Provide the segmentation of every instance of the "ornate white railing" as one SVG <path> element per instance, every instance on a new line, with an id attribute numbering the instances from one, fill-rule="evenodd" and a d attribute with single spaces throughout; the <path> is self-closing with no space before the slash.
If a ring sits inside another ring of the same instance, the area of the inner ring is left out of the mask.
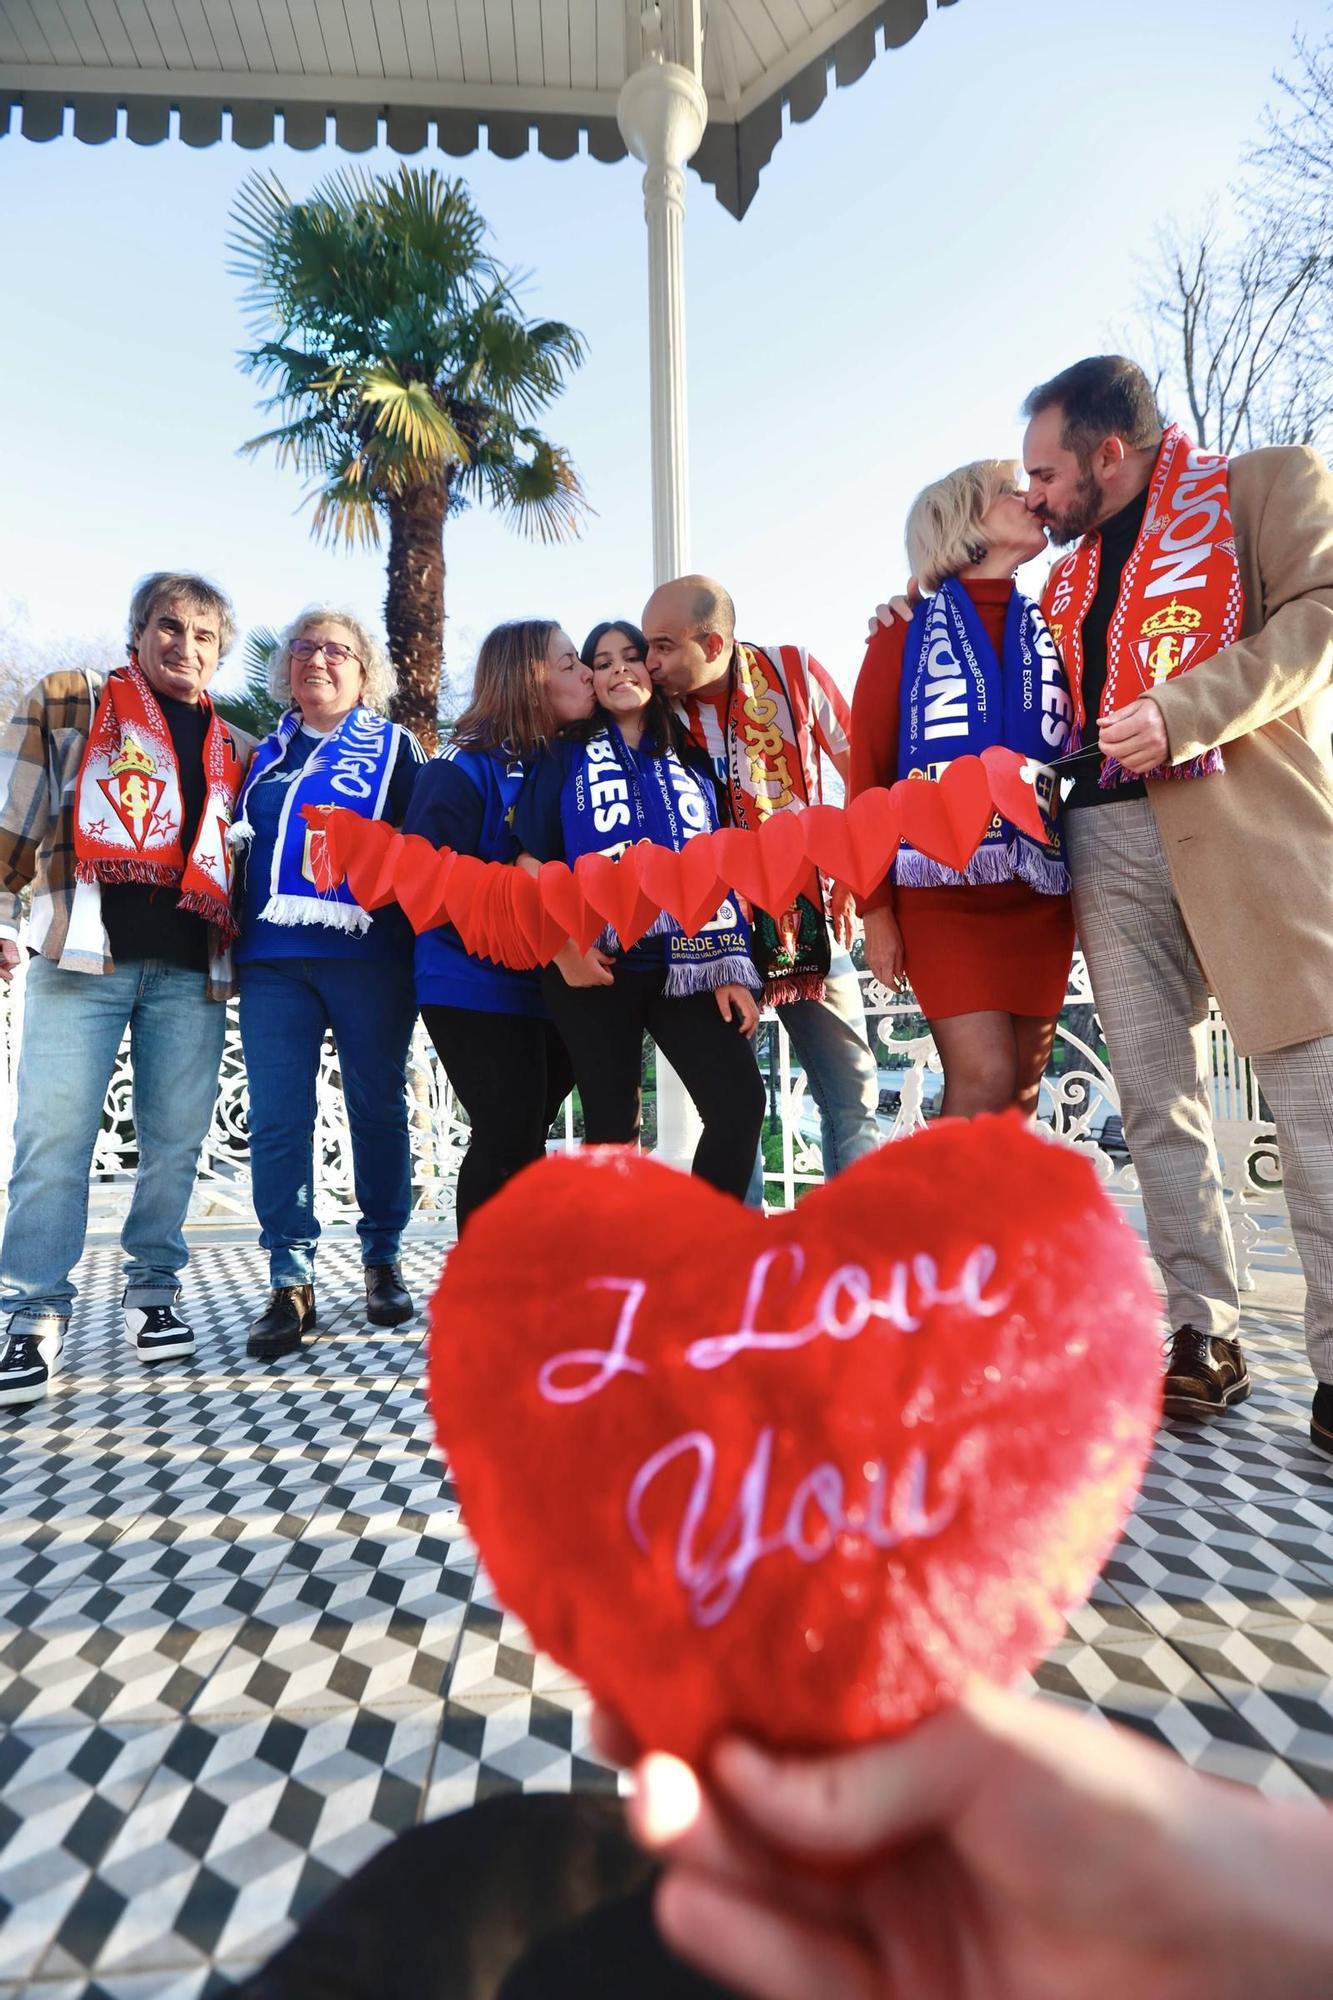
<path id="1" fill-rule="evenodd" d="M 1130 1205 L 1137 1199 L 1138 1181 L 1120 1136 L 1118 1103 L 1081 957 L 1076 959 L 1039 1111 L 1057 1137 L 1087 1150 L 1110 1193 Z M 1215 1017 L 1211 1029 L 1214 1110 L 1239 1252 L 1246 1265 L 1262 1234 L 1260 1215 L 1281 1214 L 1281 1177 L 1274 1137 L 1248 1062 L 1236 1056 L 1223 1022 Z M 938 1102 L 941 1072 L 932 1040 L 911 998 L 890 994 L 862 973 L 871 1039 L 880 1068 L 882 1128 L 886 1139 L 900 1137 L 924 1124 Z M 766 1129 L 766 1194 L 771 1206 L 791 1207 L 800 1188 L 822 1180 L 818 1118 L 779 1022 L 770 1018 L 760 1029 L 760 1052 L 769 1085 L 770 1114 Z M 466 1120 L 420 1026 L 409 1065 L 416 1217 L 451 1222 L 453 1188 L 467 1133 Z M 191 1215 L 194 1222 L 251 1221 L 245 1073 L 232 1009 L 213 1121 L 203 1152 Z M 109 1222 L 125 1212 L 137 1160 L 127 1046 L 117 1060 L 93 1162 L 93 1218 Z M 326 1042 L 318 1083 L 316 1145 L 317 1211 L 325 1223 L 356 1215 L 349 1138 L 334 1049 Z M 23 999 L 21 971 L 0 997 L 0 1165 L 7 1185 Z M 576 1144 L 574 1112 L 566 1106 L 564 1144 Z"/>

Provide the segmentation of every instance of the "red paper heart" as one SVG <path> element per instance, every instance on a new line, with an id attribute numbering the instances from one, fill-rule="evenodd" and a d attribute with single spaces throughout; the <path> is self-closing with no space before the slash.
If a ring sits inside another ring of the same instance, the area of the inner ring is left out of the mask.
<path id="1" fill-rule="evenodd" d="M 332 847 L 331 860 L 335 856 L 345 872 L 346 881 L 356 901 L 364 911 L 374 911 L 396 900 L 394 873 L 401 836 L 383 820 L 363 820 L 357 815 L 341 810 L 331 816 L 325 835 Z"/>
<path id="2" fill-rule="evenodd" d="M 537 878 L 518 868 L 509 870 L 512 877 L 510 891 L 512 918 L 519 934 L 532 953 L 532 962 L 538 965 L 548 964 L 563 946 L 569 935 L 565 927 L 548 912 L 542 900 Z"/>
<path id="3" fill-rule="evenodd" d="M 582 954 L 588 951 L 603 927 L 603 918 L 589 906 L 571 870 L 563 861 L 551 860 L 542 865 L 538 879 L 539 892 L 545 908 L 555 922 L 563 927 L 567 936 L 573 939 Z"/>
<path id="4" fill-rule="evenodd" d="M 481 924 L 473 922 L 473 905 L 480 893 L 487 865 L 474 856 L 457 853 L 445 883 L 444 902 L 448 920 L 457 931 L 466 951 L 482 956 Z"/>
<path id="5" fill-rule="evenodd" d="M 781 1745 L 823 1746 L 863 1740 L 905 1726 L 950 1698 L 976 1672 L 1004 1683 L 1046 1651 L 1116 1539 L 1151 1444 L 1160 1406 L 1159 1312 L 1139 1244 L 1075 1152 L 1037 1139 L 1013 1116 L 949 1122 L 864 1159 L 790 1213 L 767 1220 L 652 1160 L 612 1148 L 530 1167 L 477 1214 L 449 1260 L 433 1305 L 429 1395 L 470 1526 L 503 1601 L 648 1744 L 698 1760 L 720 1729 L 736 1727 Z"/>
<path id="6" fill-rule="evenodd" d="M 901 815 L 902 837 L 926 856 L 962 873 L 977 850 L 994 814 L 987 773 L 979 757 L 965 756 L 952 762 L 939 782 L 915 778 L 900 780 L 890 790 Z"/>
<path id="7" fill-rule="evenodd" d="M 900 811 L 888 788 L 875 787 L 864 792 L 844 808 L 828 805 L 811 805 L 801 816 L 807 854 L 822 872 L 847 887 L 860 900 L 879 886 L 897 854 L 901 833 Z"/>
<path id="8" fill-rule="evenodd" d="M 644 894 L 635 870 L 623 867 L 604 854 L 588 853 L 579 857 L 574 866 L 574 876 L 586 900 L 615 931 L 623 950 L 628 951 L 646 934 L 660 913 L 660 907 Z"/>
<path id="9" fill-rule="evenodd" d="M 997 811 L 1019 829 L 1043 845 L 1050 840 L 1050 831 L 1043 819 L 1034 782 L 1037 764 L 1018 753 L 998 745 L 986 747 L 980 754 L 988 779 L 991 797 Z"/>
<path id="10" fill-rule="evenodd" d="M 634 868 L 645 894 L 656 907 L 670 915 L 685 933 L 692 935 L 715 916 L 727 890 L 719 876 L 713 854 L 711 835 L 699 834 L 678 852 L 652 843 L 640 843 L 626 853 L 619 865 Z"/>
<path id="11" fill-rule="evenodd" d="M 449 921 L 445 889 L 456 855 L 452 849 L 437 849 L 421 835 L 403 836 L 394 862 L 394 882 L 397 899 L 414 931 L 420 934 Z"/>
<path id="12" fill-rule="evenodd" d="M 786 811 L 771 815 L 756 832 L 727 828 L 712 837 L 725 882 L 751 903 L 777 920 L 793 905 L 799 892 L 813 887 L 813 871 L 805 844 L 801 811 Z"/>

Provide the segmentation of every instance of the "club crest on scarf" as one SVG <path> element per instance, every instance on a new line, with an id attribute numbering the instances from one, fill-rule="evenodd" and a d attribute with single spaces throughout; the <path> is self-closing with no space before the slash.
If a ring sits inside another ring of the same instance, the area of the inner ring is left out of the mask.
<path id="1" fill-rule="evenodd" d="M 158 776 L 155 758 L 127 731 L 119 754 L 110 763 L 108 776 L 96 780 L 137 849 L 143 849 L 159 803 L 166 790 L 165 780 Z"/>

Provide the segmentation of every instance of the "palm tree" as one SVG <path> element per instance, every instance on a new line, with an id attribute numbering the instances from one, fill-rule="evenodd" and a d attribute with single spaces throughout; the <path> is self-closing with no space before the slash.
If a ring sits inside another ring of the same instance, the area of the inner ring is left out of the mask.
<path id="1" fill-rule="evenodd" d="M 232 269 L 246 280 L 256 346 L 242 355 L 242 366 L 273 390 L 262 406 L 282 422 L 240 448 L 253 455 L 268 447 L 312 482 L 313 533 L 331 543 L 379 545 L 382 515 L 389 529 L 385 622 L 401 685 L 394 714 L 434 748 L 443 657 L 444 529 L 448 514 L 478 499 L 497 507 L 514 527 L 550 543 L 577 533 L 587 506 L 569 455 L 532 426 L 585 356 L 583 337 L 562 322 L 529 320 L 518 310 L 514 279 L 484 249 L 487 227 L 463 182 L 405 165 L 393 179 L 345 168 L 322 181 L 307 201 L 294 202 L 272 174 L 249 175 L 233 210 Z"/>
<path id="2" fill-rule="evenodd" d="M 214 705 L 223 718 L 262 741 L 276 726 L 284 713 L 281 704 L 274 699 L 269 687 L 270 668 L 281 642 L 278 634 L 264 626 L 258 626 L 247 634 L 242 646 L 243 684 L 236 692 L 214 696 Z"/>

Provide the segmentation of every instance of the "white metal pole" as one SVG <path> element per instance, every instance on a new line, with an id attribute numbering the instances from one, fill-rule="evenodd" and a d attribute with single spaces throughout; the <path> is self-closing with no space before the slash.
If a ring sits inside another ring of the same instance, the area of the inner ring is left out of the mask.
<path id="1" fill-rule="evenodd" d="M 644 164 L 643 192 L 648 243 L 653 565 L 654 586 L 687 571 L 689 563 L 688 444 L 684 271 L 685 165 L 698 147 L 707 123 L 707 96 L 691 68 L 663 60 L 659 52 L 630 75 L 621 91 L 616 112 L 629 151 Z M 701 1127 L 679 1078 L 659 1051 L 657 1059 L 657 1154 L 670 1164 L 689 1167 Z"/>
<path id="2" fill-rule="evenodd" d="M 688 447 L 684 264 L 685 165 L 700 143 L 707 121 L 707 97 L 695 74 L 680 64 L 651 59 L 630 75 L 620 93 L 616 115 L 628 148 L 644 165 L 643 191 L 648 240 L 651 434 L 653 511 L 653 565 L 655 585 L 680 574 L 688 567 Z"/>

